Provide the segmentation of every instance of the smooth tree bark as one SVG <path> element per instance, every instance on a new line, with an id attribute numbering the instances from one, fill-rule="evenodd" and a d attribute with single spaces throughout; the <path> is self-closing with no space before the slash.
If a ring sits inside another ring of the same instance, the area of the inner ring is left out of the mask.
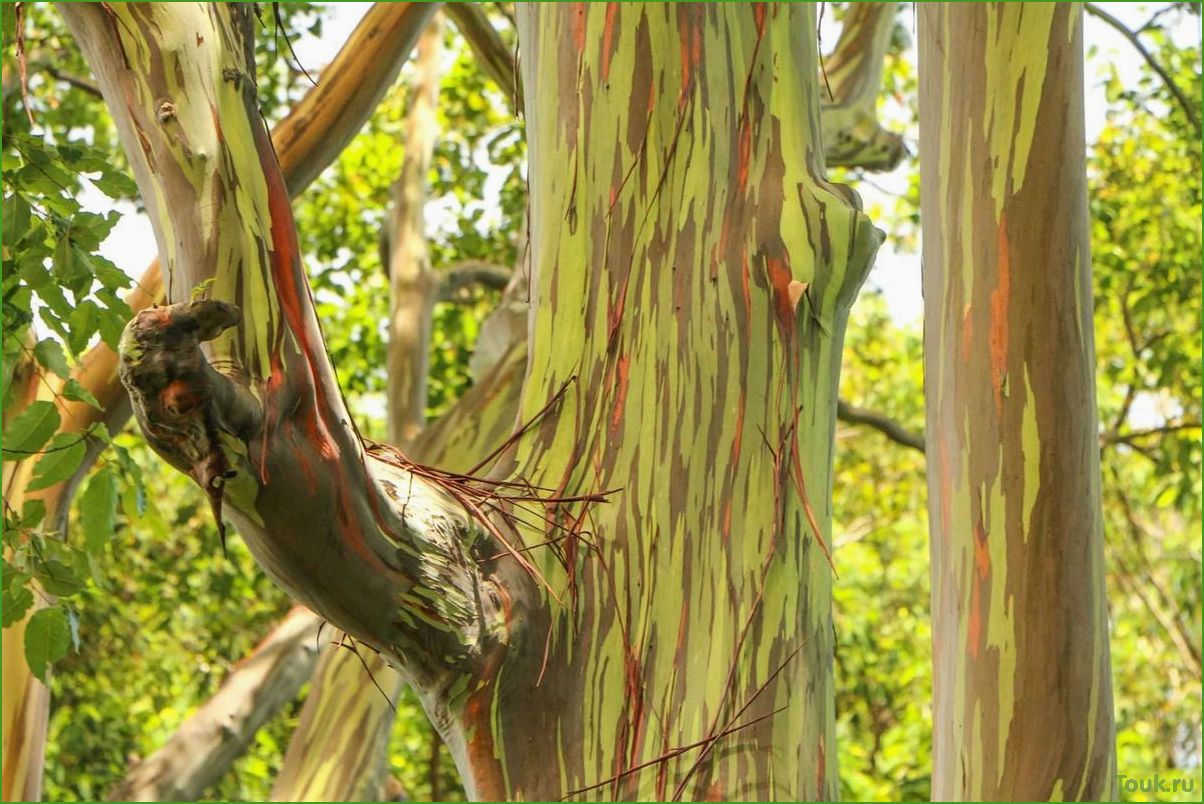
<path id="1" fill-rule="evenodd" d="M 396 78 L 402 64 L 435 8 L 432 4 L 379 3 L 371 7 L 322 76 L 322 84 L 310 91 L 273 132 L 273 143 L 287 185 L 294 195 L 304 190 L 362 127 L 379 99 Z M 46 723 L 49 712 L 49 695 L 44 685 L 30 674 L 24 660 L 24 620 L 4 630 L 3 800 L 40 800 Z M 118 354 L 102 343 L 87 352 L 72 376 L 99 401 L 101 409 L 59 397 L 63 380 L 45 375 L 30 361 L 26 375 L 17 379 L 30 401 L 38 397 L 55 400 L 63 425 L 59 432 L 83 433 L 96 424 L 103 424 L 111 434 L 120 430 L 132 415 L 128 395 L 118 378 Z M 29 496 L 47 503 L 46 527 L 64 532 L 75 490 L 104 447 L 100 440 L 90 440 L 85 460 L 69 480 Z M 158 259 L 152 262 L 126 300 L 135 313 L 164 301 L 164 290 Z M 37 465 L 34 459 L 4 466 L 4 501 L 18 511 L 26 498 L 24 489 Z M 348 78 L 339 76 L 353 76 L 354 92 L 332 92 L 331 86 L 342 86 Z M 4 415 L 14 415 L 17 406 L 9 406 Z"/>
<path id="2" fill-rule="evenodd" d="M 394 720 L 394 703 L 404 687 L 404 680 L 383 658 L 365 646 L 336 642 L 321 658 L 297 728 L 291 738 L 281 769 L 272 785 L 272 801 L 382 801 L 387 763 L 387 749 Z"/>
<path id="3" fill-rule="evenodd" d="M 1091 266 L 1086 196 L 1081 8 L 1076 4 L 922 4 L 919 19 L 925 364 L 934 633 L 934 800 L 1112 800 L 1117 793 L 1100 491 L 1099 434 L 1095 402 Z"/>
<path id="4" fill-rule="evenodd" d="M 117 122 L 156 231 L 172 305 L 136 316 L 123 338 L 122 373 L 151 446 L 206 488 L 217 514 L 229 516 L 268 573 L 303 602 L 384 655 L 416 687 L 457 762 L 470 795 L 485 798 L 562 796 L 828 798 L 836 794 L 829 561 L 831 457 L 840 351 L 847 313 L 880 239 L 849 193 L 823 179 L 814 9 L 807 6 L 550 6 L 520 11 L 531 166 L 532 338 L 518 432 L 488 481 L 430 470 L 362 439 L 351 424 L 325 353 L 300 264 L 287 193 L 257 111 L 249 52 L 249 10 L 221 5 L 63 6 Z M 211 277 L 210 300 L 184 302 L 192 288 Z"/>

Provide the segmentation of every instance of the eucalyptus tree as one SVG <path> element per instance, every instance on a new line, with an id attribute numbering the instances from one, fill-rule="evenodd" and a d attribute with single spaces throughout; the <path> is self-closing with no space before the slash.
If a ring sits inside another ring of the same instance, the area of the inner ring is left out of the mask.
<path id="1" fill-rule="evenodd" d="M 150 445 L 204 487 L 218 516 L 229 516 L 269 574 L 304 603 L 387 657 L 419 691 L 473 795 L 543 797 L 599 788 L 636 796 L 827 797 L 834 794 L 829 537 L 831 451 L 841 344 L 847 312 L 880 240 L 851 195 L 823 178 L 814 10 L 805 6 L 542 8 L 519 11 L 530 168 L 531 339 L 517 431 L 488 474 L 439 472 L 359 437 L 325 354 L 300 262 L 288 197 L 254 99 L 249 12 L 232 6 L 62 6 L 64 13 L 110 106 L 156 231 L 170 305 L 135 315 L 123 338 L 122 371 Z"/>

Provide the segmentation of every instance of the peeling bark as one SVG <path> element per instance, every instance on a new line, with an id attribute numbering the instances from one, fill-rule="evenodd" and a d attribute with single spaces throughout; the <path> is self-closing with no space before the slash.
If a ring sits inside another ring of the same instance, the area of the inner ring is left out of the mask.
<path id="1" fill-rule="evenodd" d="M 1115 747 L 1104 576 L 1098 424 L 1095 399 L 1091 267 L 1085 169 L 1081 8 L 1076 4 L 922 4 L 920 8 L 922 213 L 924 229 L 925 368 L 934 633 L 934 800 L 1111 800 L 1116 796 Z"/>
<path id="2" fill-rule="evenodd" d="M 110 793 L 109 801 L 194 801 L 223 776 L 233 761 L 244 753 L 259 728 L 295 697 L 301 686 L 310 676 L 318 657 L 318 632 L 322 621 L 311 612 L 299 605 L 245 658 L 232 668 L 218 692 L 185 721 L 164 746 L 132 768 L 128 774 Z"/>
<path id="3" fill-rule="evenodd" d="M 840 37 L 834 51 L 824 60 L 823 73 L 826 85 L 821 95 L 821 116 L 825 158 L 827 166 L 858 167 L 873 171 L 889 171 L 898 165 L 907 152 L 901 135 L 882 128 L 878 120 L 877 103 L 881 93 L 884 62 L 894 26 L 897 2 L 862 2 L 849 4 Z"/>
<path id="4" fill-rule="evenodd" d="M 814 8 L 804 5 L 563 5 L 519 8 L 530 156 L 532 317 L 528 374 L 519 419 L 528 422 L 565 388 L 554 415 L 540 420 L 500 463 L 535 484 L 573 491 L 621 488 L 609 504 L 574 508 L 561 516 L 568 533 L 537 528 L 525 538 L 563 604 L 549 605 L 545 656 L 503 667 L 503 675 L 541 679 L 520 710 L 500 705 L 489 740 L 506 784 L 492 794 L 540 798 L 565 795 L 638 799 L 818 799 L 836 796 L 829 566 L 822 543 L 830 534 L 831 457 L 839 357 L 847 313 L 880 238 L 845 192 L 822 179 Z"/>

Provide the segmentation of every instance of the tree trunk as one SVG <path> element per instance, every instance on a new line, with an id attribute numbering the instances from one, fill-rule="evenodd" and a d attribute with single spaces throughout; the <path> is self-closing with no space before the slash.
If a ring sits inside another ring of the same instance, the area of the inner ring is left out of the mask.
<path id="1" fill-rule="evenodd" d="M 920 32 L 922 198 L 929 504 L 932 539 L 934 666 L 934 800 L 1111 800 L 1115 795 L 1115 749 L 1105 591 L 1088 218 L 1086 201 L 1081 11 L 1076 4 L 993 4 L 921 5 Z"/>
<path id="2" fill-rule="evenodd" d="M 571 793 L 620 798 L 826 799 L 837 795 L 833 713 L 829 540 L 831 456 L 839 360 L 847 310 L 869 267 L 879 236 L 841 190 L 824 181 L 818 117 L 818 67 L 813 6 L 563 5 L 521 8 L 519 20 L 530 162 L 532 338 L 520 419 L 528 422 L 563 388 L 563 400 L 507 457 L 514 475 L 569 494 L 619 488 L 609 502 L 564 511 L 561 529 L 529 533 L 527 544 L 558 540 L 531 553 L 563 602 L 550 604 L 541 653 L 503 668 L 504 675 L 539 679 L 525 702 L 500 706 L 491 739 L 506 781 L 494 793 L 538 798 Z"/>
<path id="3" fill-rule="evenodd" d="M 367 648 L 347 643 L 348 647 L 332 646 L 325 652 L 314 675 L 314 681 L 272 790 L 272 801 L 381 801 L 389 740 L 394 720 L 393 706 L 404 686 L 402 677 L 385 663 L 383 658 Z"/>
<path id="4" fill-rule="evenodd" d="M 351 424 L 326 357 L 300 265 L 287 195 L 258 116 L 248 53 L 249 12 L 237 6 L 64 6 L 111 107 L 156 229 L 172 306 L 140 314 L 125 331 L 122 372 L 151 445 L 209 492 L 216 513 L 229 515 L 264 568 L 286 589 L 359 639 L 379 649 L 415 686 L 453 754 L 471 797 L 549 798 L 575 793 L 624 797 L 831 798 L 836 794 L 829 565 L 831 457 L 840 353 L 847 313 L 880 239 L 849 193 L 823 180 L 814 9 L 808 6 L 544 6 L 519 12 L 531 163 L 532 339 L 519 419 L 531 423 L 484 481 L 436 472 L 362 440 Z M 180 304 L 207 277 L 214 300 Z"/>

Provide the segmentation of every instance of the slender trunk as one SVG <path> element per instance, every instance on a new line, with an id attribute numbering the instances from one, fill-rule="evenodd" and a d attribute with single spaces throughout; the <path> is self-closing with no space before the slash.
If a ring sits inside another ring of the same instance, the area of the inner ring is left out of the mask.
<path id="1" fill-rule="evenodd" d="M 433 291 L 435 283 L 426 237 L 424 208 L 427 200 L 427 180 L 438 132 L 437 107 L 439 93 L 443 27 L 441 17 L 435 17 L 420 38 L 415 63 L 416 79 L 409 96 L 404 146 L 405 152 L 400 174 L 392 189 L 393 209 L 389 225 L 388 247 L 390 288 L 389 348 L 387 358 L 389 430 L 390 443 L 402 447 L 408 445 L 424 427 L 427 396 L 427 380 L 435 298 Z"/>
<path id="2" fill-rule="evenodd" d="M 259 728 L 285 704 L 294 699 L 301 686 L 310 676 L 317 660 L 320 619 L 303 607 L 297 606 L 247 657 L 234 666 L 218 692 L 185 721 L 164 746 L 136 765 L 110 793 L 111 801 L 195 801 L 224 774 L 234 760 L 243 754 Z"/>
<path id="3" fill-rule="evenodd" d="M 346 647 L 334 646 L 327 650 L 320 661 L 297 728 L 290 740 L 282 767 L 273 785 L 272 801 L 381 801 L 387 766 L 387 748 L 394 719 L 393 705 L 405 685 L 401 675 L 386 664 L 385 660 L 367 647 L 346 643 Z"/>
<path id="4" fill-rule="evenodd" d="M 1088 218 L 1086 201 L 1081 10 L 1077 4 L 924 4 L 920 10 L 926 393 L 933 593 L 934 675 L 934 798 L 942 800 L 1109 800 L 1116 795 L 1115 747 L 1105 591 Z"/>

